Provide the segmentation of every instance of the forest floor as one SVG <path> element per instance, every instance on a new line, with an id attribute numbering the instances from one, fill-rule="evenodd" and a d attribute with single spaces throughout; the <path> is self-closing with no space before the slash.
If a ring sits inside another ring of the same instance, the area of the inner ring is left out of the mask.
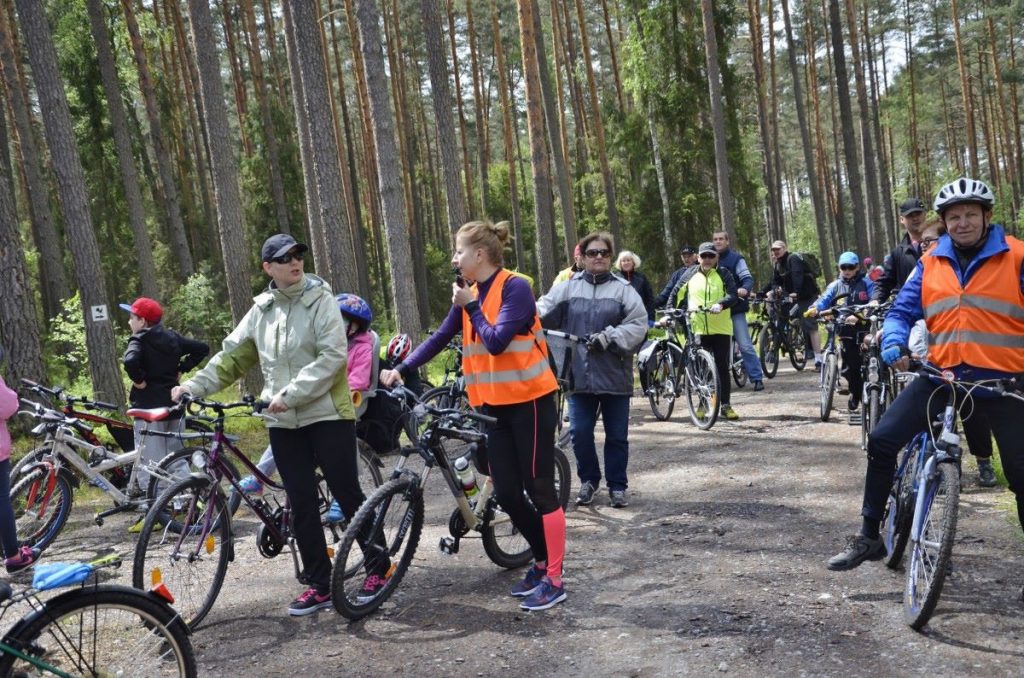
<path id="1" fill-rule="evenodd" d="M 797 373 L 786 367 L 757 395 L 748 387 L 733 394 L 739 422 L 718 422 L 709 433 L 690 426 L 682 402 L 670 422 L 656 422 L 645 399 L 634 398 L 631 414 L 630 506 L 610 509 L 603 485 L 592 507 L 569 509 L 565 584 L 569 599 L 548 612 L 523 612 L 507 591 L 523 574 L 494 567 L 477 540 L 466 540 L 457 556 L 442 556 L 435 545 L 446 529 L 451 503 L 440 479 L 431 479 L 424 533 L 416 557 L 399 590 L 378 613 L 351 625 L 330 609 L 302 618 L 289 618 L 285 605 L 300 592 L 288 555 L 264 560 L 254 546 L 255 521 L 240 513 L 236 552 L 219 599 L 193 639 L 202 675 L 401 675 L 630 676 L 731 674 L 741 676 L 844 675 L 1018 676 L 1024 673 L 1024 545 L 1005 488 L 979 489 L 973 458 L 967 457 L 953 567 L 934 618 L 921 634 L 903 622 L 901 600 L 904 575 L 872 562 L 845 574 L 826 570 L 825 563 L 858 527 L 865 456 L 859 447 L 860 428 L 848 426 L 842 409 L 820 423 L 814 372 Z M 113 547 L 126 554 L 126 563 L 112 578 L 129 584 L 132 540 L 124 530 L 135 517 L 121 516 L 98 528 L 89 521 L 95 507 L 77 506 L 73 521 L 45 556 L 51 560 L 87 557 Z"/>

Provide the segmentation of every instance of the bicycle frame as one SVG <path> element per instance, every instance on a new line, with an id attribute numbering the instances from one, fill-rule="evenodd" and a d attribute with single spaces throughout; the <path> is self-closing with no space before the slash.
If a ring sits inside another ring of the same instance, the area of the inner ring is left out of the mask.
<path id="1" fill-rule="evenodd" d="M 931 437 L 918 451 L 918 472 L 915 480 L 916 492 L 915 503 L 910 535 L 910 543 L 915 546 L 920 543 L 923 530 L 924 513 L 923 509 L 926 498 L 928 484 L 934 476 L 938 463 L 956 463 L 958 470 L 961 460 L 960 437 L 956 430 L 957 411 L 955 405 L 955 392 L 953 387 L 949 387 L 950 391 L 943 415 L 941 432 L 937 438 Z"/>

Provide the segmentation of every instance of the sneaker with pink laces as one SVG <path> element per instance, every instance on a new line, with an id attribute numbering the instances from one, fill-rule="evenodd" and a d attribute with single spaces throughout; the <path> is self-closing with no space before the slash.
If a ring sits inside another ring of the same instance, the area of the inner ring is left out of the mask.
<path id="1" fill-rule="evenodd" d="M 356 597 L 357 602 L 361 604 L 367 604 L 373 601 L 378 594 L 388 585 L 389 578 L 375 574 L 371 574 L 365 579 L 361 588 Z"/>
<path id="2" fill-rule="evenodd" d="M 332 606 L 331 597 L 330 592 L 323 593 L 319 591 L 313 586 L 304 592 L 289 605 L 288 612 L 290 616 L 304 616 Z"/>
<path id="3" fill-rule="evenodd" d="M 3 561 L 8 573 L 12 574 L 23 570 L 34 564 L 38 559 L 41 553 L 39 549 L 33 548 L 24 544 L 14 556 L 8 557 Z"/>

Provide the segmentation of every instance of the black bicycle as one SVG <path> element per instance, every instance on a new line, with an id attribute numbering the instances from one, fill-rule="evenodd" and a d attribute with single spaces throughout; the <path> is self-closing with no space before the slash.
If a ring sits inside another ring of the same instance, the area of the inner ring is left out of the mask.
<path id="1" fill-rule="evenodd" d="M 807 344 L 807 336 L 799 316 L 799 308 L 795 302 L 783 297 L 781 289 L 777 289 L 773 299 L 764 301 L 768 316 L 768 321 L 760 332 L 758 343 L 761 364 L 766 378 L 773 378 L 777 372 L 780 354 L 787 354 L 794 369 L 801 371 L 806 367 L 805 349 Z"/>

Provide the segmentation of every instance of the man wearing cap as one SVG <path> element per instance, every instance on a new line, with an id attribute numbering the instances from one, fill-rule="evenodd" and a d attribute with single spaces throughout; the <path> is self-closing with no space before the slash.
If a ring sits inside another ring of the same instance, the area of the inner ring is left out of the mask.
<path id="1" fill-rule="evenodd" d="M 673 272 L 668 282 L 659 295 L 655 298 L 654 305 L 655 309 L 663 308 L 672 298 L 672 293 L 687 270 L 696 265 L 698 260 L 696 249 L 688 244 L 685 244 L 680 247 L 679 253 L 682 263 L 682 267 Z"/>
<path id="2" fill-rule="evenodd" d="M 819 294 L 819 290 L 816 280 L 806 270 L 805 263 L 801 257 L 792 255 L 788 250 L 787 244 L 781 240 L 776 240 L 771 244 L 770 253 L 774 264 L 772 280 L 763 289 L 770 301 L 773 297 L 775 288 L 781 288 L 791 300 L 795 301 L 801 314 L 808 310 Z M 808 350 L 804 352 L 809 362 L 813 351 L 814 367 L 821 369 L 821 344 L 816 321 L 804 317 L 801 322 L 807 338 Z"/>
<path id="3" fill-rule="evenodd" d="M 886 301 L 892 293 L 898 292 L 910 274 L 914 270 L 921 255 L 919 244 L 921 231 L 924 225 L 926 213 L 924 203 L 918 198 L 911 196 L 900 205 L 900 220 L 906 232 L 901 242 L 884 259 L 882 273 L 875 282 L 872 294 L 872 302 L 879 303 Z"/>
<path id="4" fill-rule="evenodd" d="M 764 390 L 762 368 L 749 333 L 746 315 L 749 309 L 747 298 L 754 284 L 754 280 L 743 255 L 730 248 L 730 239 L 726 231 L 713 232 L 713 244 L 719 256 L 719 266 L 728 269 L 735 279 L 737 287 L 737 300 L 730 310 L 733 327 L 733 339 L 739 349 L 745 370 L 750 378 L 754 392 Z"/>
<path id="5" fill-rule="evenodd" d="M 123 360 L 124 368 L 132 383 L 129 398 L 132 407 L 149 409 L 173 405 L 171 389 L 177 385 L 180 375 L 194 369 L 209 353 L 209 346 L 202 342 L 187 338 L 162 325 L 163 310 L 160 304 L 151 298 L 140 297 L 131 304 L 119 304 L 120 308 L 130 313 L 128 324 L 132 332 Z M 144 462 L 158 462 L 172 450 L 180 446 L 178 439 L 148 435 L 142 448 Z M 138 419 L 134 420 L 136 450 L 142 444 L 140 430 L 145 427 L 152 431 L 183 432 L 183 415 L 179 412 L 164 420 L 148 423 Z M 138 490 L 146 490 L 150 475 L 141 467 L 137 476 Z M 141 528 L 141 518 L 137 526 Z"/>

